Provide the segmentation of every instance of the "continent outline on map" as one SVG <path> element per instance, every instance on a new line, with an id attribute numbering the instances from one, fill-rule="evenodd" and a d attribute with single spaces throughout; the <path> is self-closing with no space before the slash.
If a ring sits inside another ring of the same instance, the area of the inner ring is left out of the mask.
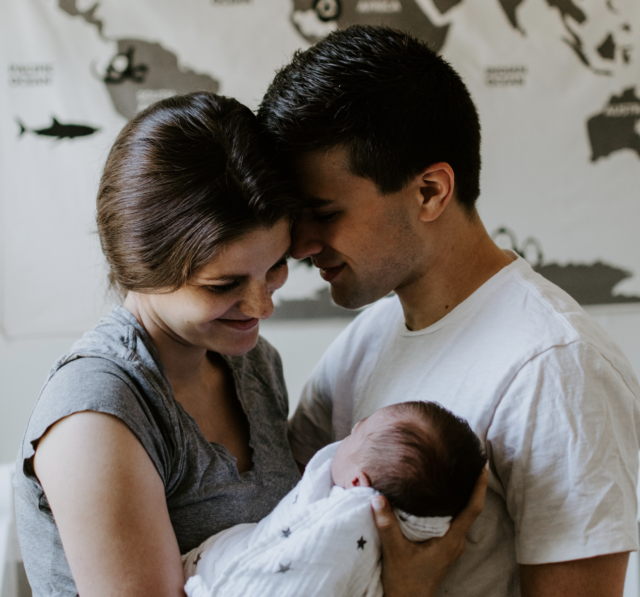
<path id="1" fill-rule="evenodd" d="M 179 64 L 178 56 L 157 42 L 131 38 L 112 39 L 104 35 L 104 22 L 96 16 L 99 5 L 98 1 L 85 11 L 78 9 L 78 0 L 58 0 L 58 7 L 70 16 L 80 17 L 90 25 L 95 27 L 100 37 L 105 41 L 116 44 L 117 51 L 102 73 L 98 75 L 106 87 L 115 110 L 128 121 L 138 112 L 156 101 L 175 95 L 198 91 L 218 92 L 220 85 L 216 79 L 207 74 L 198 73 Z"/>
<path id="2" fill-rule="evenodd" d="M 427 42 L 437 53 L 442 50 L 452 23 L 434 23 L 416 0 L 292 0 L 293 8 L 290 17 L 291 22 L 305 40 L 314 44 L 337 28 L 345 28 L 353 24 L 374 25 L 385 25 L 404 30 Z M 596 75 L 610 76 L 614 74 L 610 66 L 618 60 L 625 66 L 631 63 L 632 45 L 617 42 L 613 31 L 607 31 L 593 48 L 594 57 L 590 57 L 589 52 L 576 26 L 584 26 L 589 20 L 587 13 L 573 0 L 545 0 L 549 8 L 557 10 L 566 34 L 560 40 L 570 48 L 580 63 Z M 524 0 L 497 0 L 511 26 L 522 35 L 527 35 L 517 13 Z M 461 4 L 465 0 L 429 0 L 441 15 L 445 15 L 453 8 Z M 631 33 L 629 22 L 620 22 L 620 32 Z M 596 57 L 610 65 L 604 68 L 593 64 Z M 617 15 L 616 9 L 609 2 L 608 10 Z"/>
<path id="3" fill-rule="evenodd" d="M 640 159 L 640 133 L 637 128 L 640 121 L 640 98 L 637 94 L 635 85 L 623 90 L 620 95 L 612 95 L 602 111 L 587 120 L 587 129 L 591 147 L 591 161 L 595 162 L 600 159 L 608 157 L 613 153 L 627 149 L 635 152 Z"/>

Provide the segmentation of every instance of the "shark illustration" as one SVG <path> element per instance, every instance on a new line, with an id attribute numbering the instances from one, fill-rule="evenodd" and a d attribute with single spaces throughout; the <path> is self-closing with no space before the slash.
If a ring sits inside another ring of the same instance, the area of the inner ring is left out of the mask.
<path id="1" fill-rule="evenodd" d="M 78 137 L 90 136 L 101 129 L 86 125 L 74 124 L 65 124 L 61 123 L 54 117 L 52 117 L 52 123 L 49 127 L 38 129 L 28 129 L 18 118 L 16 121 L 20 128 L 19 136 L 22 136 L 25 132 L 30 132 L 36 135 L 41 136 L 53 137 L 59 140 L 65 138 L 72 139 Z"/>

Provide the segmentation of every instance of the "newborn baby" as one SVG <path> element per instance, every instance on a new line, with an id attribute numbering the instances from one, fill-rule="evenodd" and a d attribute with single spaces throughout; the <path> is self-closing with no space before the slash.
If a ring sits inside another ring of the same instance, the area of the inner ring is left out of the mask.
<path id="1" fill-rule="evenodd" d="M 339 444 L 332 465 L 332 476 L 335 484 L 346 489 L 361 486 L 371 487 L 385 496 L 393 507 L 419 517 L 455 516 L 466 506 L 476 482 L 486 462 L 479 440 L 465 421 L 435 402 L 405 402 L 383 408 L 356 424 L 350 435 Z"/>
<path id="2" fill-rule="evenodd" d="M 183 557 L 187 594 L 191 597 L 241 597 L 257 595 L 304 596 L 383 597 L 380 577 L 380 547 L 369 500 L 380 491 L 395 509 L 403 532 L 409 540 L 420 541 L 444 535 L 451 519 L 463 509 L 486 462 L 479 440 L 464 421 L 437 404 L 430 402 L 407 402 L 383 408 L 356 424 L 350 436 L 319 451 L 309 463 L 302 480 L 261 523 L 238 525 L 215 535 Z"/>

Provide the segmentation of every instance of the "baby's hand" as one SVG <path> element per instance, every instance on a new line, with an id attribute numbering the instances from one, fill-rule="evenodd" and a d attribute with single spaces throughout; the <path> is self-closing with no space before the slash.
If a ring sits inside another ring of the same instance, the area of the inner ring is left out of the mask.
<path id="1" fill-rule="evenodd" d="M 414 543 L 404 537 L 392 508 L 383 496 L 375 496 L 372 501 L 375 522 L 381 539 L 382 555 L 382 580 L 385 597 L 404 597 L 408 595 L 419 597 L 433 597 L 444 580 L 451 566 L 464 552 L 466 545 L 466 533 L 483 509 L 489 471 L 485 469 L 478 479 L 468 505 L 453 521 L 444 537 L 431 539 L 422 543 Z"/>

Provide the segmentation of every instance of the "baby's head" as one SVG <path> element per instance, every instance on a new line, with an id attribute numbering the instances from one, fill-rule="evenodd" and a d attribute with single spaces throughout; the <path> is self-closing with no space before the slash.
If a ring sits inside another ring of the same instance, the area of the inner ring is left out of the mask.
<path id="1" fill-rule="evenodd" d="M 455 516 L 465 507 L 486 461 L 480 442 L 467 423 L 438 404 L 431 402 L 405 402 L 383 408 L 356 424 L 351 433 L 339 446 L 332 464 L 332 474 L 335 484 L 347 488 L 369 485 L 384 495 L 393 507 L 417 516 Z"/>

